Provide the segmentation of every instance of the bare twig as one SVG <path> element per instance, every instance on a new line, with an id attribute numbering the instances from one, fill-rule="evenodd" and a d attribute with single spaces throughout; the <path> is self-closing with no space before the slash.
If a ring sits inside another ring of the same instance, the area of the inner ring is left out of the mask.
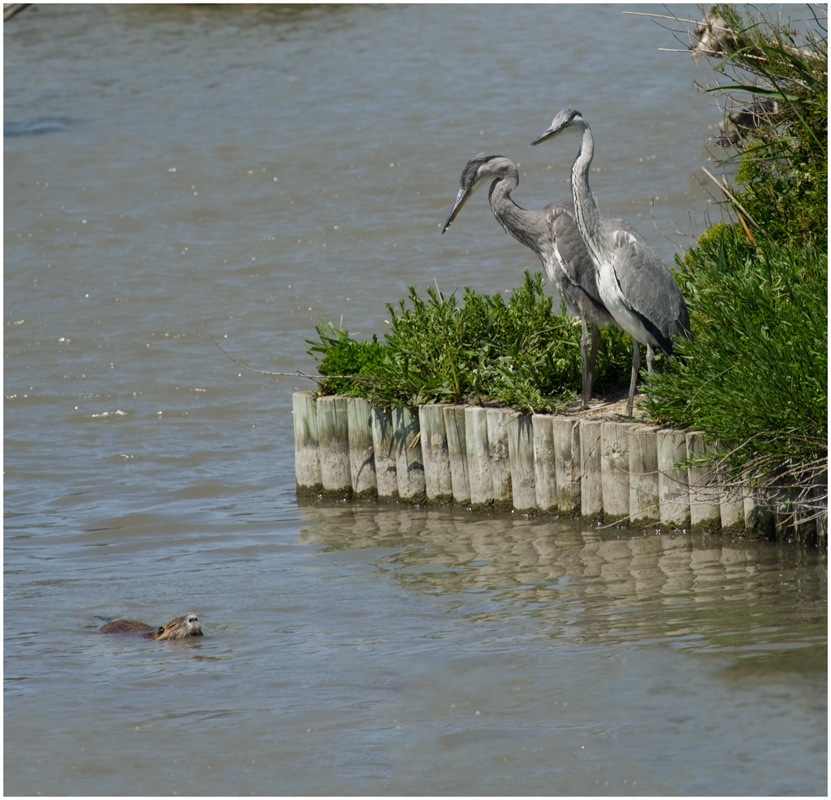
<path id="1" fill-rule="evenodd" d="M 218 349 L 228 358 L 239 367 L 245 370 L 259 374 L 280 377 L 302 377 L 313 381 L 320 385 L 325 385 L 328 380 L 335 378 L 353 378 L 356 376 L 344 375 L 320 376 L 314 376 L 299 370 L 292 372 L 277 372 L 258 369 L 245 364 L 230 354 L 221 346 L 208 328 L 207 319 L 204 319 L 204 323 L 209 336 Z"/>
<path id="2" fill-rule="evenodd" d="M 682 18 L 672 15 L 668 15 L 656 14 L 647 12 L 624 11 L 621 13 L 628 15 L 643 16 L 661 19 L 667 19 L 676 22 L 680 22 L 697 25 L 700 20 L 695 20 Z"/>
<path id="3" fill-rule="evenodd" d="M 25 3 L 4 3 L 3 8 L 4 22 L 10 19 L 18 13 L 26 8 L 31 4 Z"/>
<path id="4" fill-rule="evenodd" d="M 747 219 L 754 227 L 758 228 L 759 226 L 748 212 L 744 208 L 734 195 L 727 187 L 724 182 L 720 182 L 711 174 L 707 168 L 702 166 L 701 169 L 720 189 L 736 208 L 740 210 L 745 215 Z"/>

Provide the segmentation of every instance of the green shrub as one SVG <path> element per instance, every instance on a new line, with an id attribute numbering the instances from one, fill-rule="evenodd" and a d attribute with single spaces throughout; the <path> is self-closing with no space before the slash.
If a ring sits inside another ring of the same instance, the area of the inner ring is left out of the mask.
<path id="1" fill-rule="evenodd" d="M 679 341 L 671 370 L 647 378 L 648 411 L 661 423 L 702 430 L 723 447 L 716 455 L 731 473 L 769 482 L 772 474 L 780 485 L 808 486 L 824 469 L 827 450 L 827 53 L 824 39 L 808 34 L 798 35 L 789 25 L 745 16 L 747 7 L 720 5 L 713 9 L 736 34 L 727 38 L 717 68 L 721 83 L 709 91 L 722 92 L 738 105 L 763 98 L 776 100 L 775 112 L 738 147 L 736 181 L 742 188 L 732 190 L 731 209 L 746 225 L 719 222 L 708 229 L 678 263 L 681 287 L 690 309 L 694 340 Z M 720 79 L 729 74 L 733 83 Z"/>
<path id="2" fill-rule="evenodd" d="M 373 377 L 382 357 L 382 348 L 374 335 L 370 342 L 364 342 L 353 340 L 342 326 L 335 328 L 331 322 L 325 325 L 321 320 L 316 327 L 319 341 L 306 340 L 309 354 L 314 355 L 320 353 L 323 357 L 318 366 L 319 374 L 327 379 L 320 383 L 320 392 L 324 394 L 338 394 L 354 396 L 361 396 L 373 382 Z"/>
<path id="3" fill-rule="evenodd" d="M 484 295 L 465 287 L 462 303 L 457 303 L 455 293 L 447 297 L 431 288 L 424 299 L 410 286 L 408 301 L 386 305 L 390 314 L 390 329 L 382 344 L 354 342 L 345 330 L 323 325 L 316 326 L 320 342 L 308 342 L 310 354 L 325 354 L 319 366 L 321 375 L 354 375 L 354 380 L 333 377 L 321 387 L 325 393 L 344 392 L 359 394 L 382 406 L 400 405 L 411 408 L 428 403 L 447 402 L 495 403 L 535 411 L 555 410 L 572 398 L 581 381 L 580 341 L 581 323 L 562 309 L 560 314 L 553 314 L 551 297 L 544 294 L 541 275 L 526 272 L 523 284 L 512 293 L 507 303 L 501 295 Z M 597 357 L 595 385 L 600 391 L 627 385 L 631 346 L 620 330 L 611 327 L 604 333 Z"/>
<path id="4" fill-rule="evenodd" d="M 757 225 L 753 233 L 780 241 L 793 240 L 810 241 L 821 247 L 827 246 L 827 45 L 825 39 L 809 32 L 798 33 L 790 24 L 771 21 L 763 16 L 748 17 L 741 6 L 723 4 L 714 7 L 713 13 L 721 17 L 737 35 L 725 39 L 723 58 L 715 67 L 720 83 L 707 91 L 725 94 L 737 105 L 763 100 L 775 102 L 775 111 L 765 118 L 765 122 L 750 133 L 750 138 L 733 158 L 739 162 L 736 180 L 743 188 L 740 203 Z"/>
<path id="5" fill-rule="evenodd" d="M 695 282 L 687 281 L 685 292 L 695 320 L 695 339 L 679 341 L 673 370 L 648 376 L 648 410 L 658 420 L 681 428 L 691 425 L 732 446 L 745 445 L 736 455 L 739 464 L 753 455 L 779 454 L 784 459 L 808 460 L 824 449 L 827 418 L 827 256 L 811 245 L 787 246 L 767 241 L 754 248 L 739 227 L 719 226 L 718 235 L 710 235 L 687 253 L 685 266 L 695 275 Z"/>

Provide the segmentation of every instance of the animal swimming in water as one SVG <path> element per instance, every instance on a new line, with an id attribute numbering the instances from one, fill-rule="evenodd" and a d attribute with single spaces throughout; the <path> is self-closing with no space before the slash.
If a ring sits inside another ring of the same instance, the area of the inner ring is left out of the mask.
<path id="1" fill-rule="evenodd" d="M 158 641 L 182 639 L 192 636 L 204 636 L 198 617 L 194 614 L 190 613 L 174 619 L 163 626 L 154 627 L 142 622 L 131 620 L 117 620 L 106 623 L 99 629 L 99 633 L 141 634 L 146 638 Z"/>

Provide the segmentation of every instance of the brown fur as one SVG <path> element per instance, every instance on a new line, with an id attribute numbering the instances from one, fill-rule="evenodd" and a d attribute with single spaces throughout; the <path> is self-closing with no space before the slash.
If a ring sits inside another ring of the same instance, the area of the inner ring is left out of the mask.
<path id="1" fill-rule="evenodd" d="M 199 621 L 195 614 L 188 614 L 172 620 L 165 625 L 156 628 L 141 622 L 130 620 L 118 620 L 105 624 L 98 631 L 102 633 L 141 634 L 147 638 L 158 641 L 163 640 L 183 639 L 192 636 L 202 636 L 203 634 Z"/>

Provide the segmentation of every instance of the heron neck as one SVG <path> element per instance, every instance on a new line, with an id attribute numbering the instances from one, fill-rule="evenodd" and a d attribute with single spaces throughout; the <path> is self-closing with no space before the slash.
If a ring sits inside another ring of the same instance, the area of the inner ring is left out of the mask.
<path id="1" fill-rule="evenodd" d="M 588 175 L 593 156 L 593 136 L 587 125 L 582 133 L 580 149 L 572 167 L 572 189 L 575 212 L 580 233 L 593 260 L 597 263 L 601 263 L 604 250 L 601 232 L 601 218 L 593 194 L 589 185 Z"/>
<path id="2" fill-rule="evenodd" d="M 514 202 L 510 195 L 511 191 L 518 185 L 518 175 L 509 173 L 492 183 L 489 193 L 489 202 L 494 215 L 504 230 L 524 245 L 536 250 L 534 233 L 533 212 L 524 209 Z"/>

